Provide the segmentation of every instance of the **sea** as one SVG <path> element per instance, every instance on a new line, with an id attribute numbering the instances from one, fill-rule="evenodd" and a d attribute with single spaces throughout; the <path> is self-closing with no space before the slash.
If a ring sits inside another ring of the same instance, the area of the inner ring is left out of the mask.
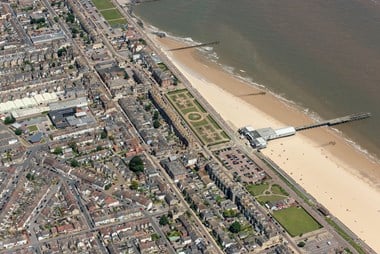
<path id="1" fill-rule="evenodd" d="M 336 127 L 352 144 L 376 160 L 380 159 L 380 0 L 201 0 L 156 0 L 135 5 L 132 12 L 143 21 L 173 36 L 197 42 L 221 41 L 218 45 L 213 46 L 209 56 L 234 74 L 263 86 L 281 97 L 294 103 L 315 118 L 328 119 L 360 112 L 370 112 L 373 116 L 369 119 L 342 125 Z"/>

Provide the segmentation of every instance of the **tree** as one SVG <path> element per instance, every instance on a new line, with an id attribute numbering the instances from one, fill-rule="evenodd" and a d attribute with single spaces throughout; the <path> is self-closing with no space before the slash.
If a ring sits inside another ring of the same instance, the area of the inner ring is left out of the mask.
<path id="1" fill-rule="evenodd" d="M 67 50 L 64 46 L 63 48 L 58 49 L 57 53 L 58 57 L 64 56 L 62 55 L 67 52 Z"/>
<path id="2" fill-rule="evenodd" d="M 96 147 L 96 151 L 100 151 L 103 150 L 103 147 L 99 145 Z"/>
<path id="3" fill-rule="evenodd" d="M 75 141 L 70 141 L 72 142 L 69 142 L 68 146 L 75 152 L 77 152 L 77 145 Z"/>
<path id="4" fill-rule="evenodd" d="M 152 107 L 153 106 L 149 103 L 144 106 L 145 111 L 150 111 Z"/>
<path id="5" fill-rule="evenodd" d="M 103 130 L 100 135 L 101 139 L 103 139 L 107 138 L 107 132 L 104 130 Z"/>
<path id="6" fill-rule="evenodd" d="M 219 195 L 218 194 L 215 198 L 215 202 L 216 201 L 219 206 L 220 204 L 223 200 L 223 198 Z"/>
<path id="7" fill-rule="evenodd" d="M 154 241 L 161 239 L 160 238 L 160 236 L 156 233 L 154 233 L 151 235 L 151 239 Z"/>
<path id="8" fill-rule="evenodd" d="M 43 18 L 34 19 L 34 18 L 31 19 L 30 24 L 40 24 L 45 23 L 45 18 L 41 17 Z"/>
<path id="9" fill-rule="evenodd" d="M 18 128 L 14 131 L 15 135 L 17 135 L 18 136 L 22 134 L 22 130 Z"/>
<path id="10" fill-rule="evenodd" d="M 54 20 L 57 24 L 59 20 L 58 16 L 57 15 L 56 17 L 55 15 Z"/>
<path id="11" fill-rule="evenodd" d="M 138 174 L 144 171 L 144 163 L 140 156 L 136 156 L 132 158 L 129 163 L 128 166 L 130 170 Z"/>
<path id="12" fill-rule="evenodd" d="M 241 230 L 241 224 L 237 221 L 236 221 L 232 223 L 229 228 L 229 231 L 233 233 L 239 233 Z"/>
<path id="13" fill-rule="evenodd" d="M 4 124 L 9 125 L 9 124 L 13 124 L 15 122 L 15 118 L 12 116 L 7 116 L 4 121 Z"/>
<path id="14" fill-rule="evenodd" d="M 297 246 L 302 248 L 303 247 L 305 246 L 305 242 L 302 241 L 298 243 Z"/>
<path id="15" fill-rule="evenodd" d="M 131 182 L 130 189 L 135 190 L 137 190 L 139 186 L 139 182 L 134 180 Z"/>
<path id="16" fill-rule="evenodd" d="M 66 22 L 69 23 L 74 23 L 75 19 L 75 16 L 73 14 L 69 13 L 68 12 L 68 16 L 66 18 Z"/>
<path id="17" fill-rule="evenodd" d="M 154 120 L 153 123 L 153 127 L 156 129 L 160 127 L 160 121 L 158 120 Z"/>
<path id="18" fill-rule="evenodd" d="M 105 191 L 106 190 L 109 190 L 111 188 L 112 184 L 110 183 L 104 186 Z"/>
<path id="19" fill-rule="evenodd" d="M 77 28 L 74 27 L 72 28 L 71 29 L 72 34 L 76 34 L 80 32 L 79 31 Z"/>
<path id="20" fill-rule="evenodd" d="M 236 217 L 237 213 L 233 210 L 232 209 L 228 209 L 223 211 L 223 216 L 226 218 L 231 218 Z"/>
<path id="21" fill-rule="evenodd" d="M 63 152 L 62 147 L 56 147 L 53 152 L 53 154 L 59 155 L 64 153 Z"/>
<path id="22" fill-rule="evenodd" d="M 73 159 L 70 161 L 71 168 L 72 167 L 78 167 L 79 166 L 79 162 L 77 160 Z"/>
<path id="23" fill-rule="evenodd" d="M 153 120 L 157 120 L 159 117 L 159 112 L 158 111 L 154 111 L 153 118 Z"/>
<path id="24" fill-rule="evenodd" d="M 165 225 L 169 224 L 169 220 L 167 216 L 166 215 L 162 215 L 160 218 L 159 223 L 161 226 L 165 226 Z"/>
<path id="25" fill-rule="evenodd" d="M 32 181 L 34 180 L 34 175 L 30 173 L 29 172 L 26 176 L 27 180 Z"/>
<path id="26" fill-rule="evenodd" d="M 146 41 L 144 39 L 140 38 L 139 41 L 142 45 L 147 45 Z"/>

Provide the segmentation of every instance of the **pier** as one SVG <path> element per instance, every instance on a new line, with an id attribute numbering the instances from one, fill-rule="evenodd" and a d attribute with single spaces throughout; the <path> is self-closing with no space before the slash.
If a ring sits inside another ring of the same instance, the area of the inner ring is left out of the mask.
<path id="1" fill-rule="evenodd" d="M 356 113 L 358 114 L 354 114 L 325 121 L 309 125 L 302 126 L 298 127 L 295 128 L 296 131 L 301 131 L 318 127 L 327 126 L 333 126 L 349 122 L 365 119 L 370 117 L 372 115 L 369 113 Z"/>
<path id="2" fill-rule="evenodd" d="M 132 0 L 132 4 L 139 4 L 149 2 L 159 1 L 157 0 Z"/>
<path id="3" fill-rule="evenodd" d="M 213 41 L 213 42 L 204 43 L 196 45 L 182 47 L 170 49 L 167 51 L 175 51 L 189 49 L 194 48 L 207 46 L 219 44 L 221 42 L 217 41 Z"/>
<path id="4" fill-rule="evenodd" d="M 333 126 L 349 122 L 354 121 L 365 119 L 370 117 L 372 115 L 369 113 L 358 113 L 342 117 L 316 123 L 299 127 L 291 127 L 291 126 L 278 129 L 273 129 L 270 127 L 258 129 L 255 129 L 250 126 L 243 127 L 238 130 L 239 134 L 247 139 L 252 147 L 259 150 L 267 147 L 267 142 L 275 139 L 292 136 L 296 134 L 296 132 L 310 129 L 325 126 Z M 328 143 L 328 145 L 334 145 L 334 143 Z"/>

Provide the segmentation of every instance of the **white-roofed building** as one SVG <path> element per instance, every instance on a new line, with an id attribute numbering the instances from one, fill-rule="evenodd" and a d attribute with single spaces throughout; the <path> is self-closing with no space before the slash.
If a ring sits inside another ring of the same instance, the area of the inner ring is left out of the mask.
<path id="1" fill-rule="evenodd" d="M 16 99 L 14 102 L 14 103 L 17 109 L 18 108 L 24 108 L 25 106 L 22 100 L 23 99 Z"/>
<path id="2" fill-rule="evenodd" d="M 250 126 L 246 126 L 246 127 L 241 128 L 238 130 L 239 134 L 240 134 L 246 137 L 250 143 L 252 147 L 259 149 L 267 148 L 266 147 L 267 145 L 267 141 L 275 139 L 289 136 L 293 135 L 297 132 L 296 131 L 294 127 L 286 127 L 278 129 L 275 130 L 269 127 L 269 128 L 254 129 Z"/>
<path id="3" fill-rule="evenodd" d="M 17 109 L 17 107 L 13 101 L 7 101 L 9 102 L 1 103 L 0 106 L 0 112 L 2 113 L 9 112 L 15 109 Z"/>
<path id="4" fill-rule="evenodd" d="M 25 97 L 27 98 L 23 98 L 22 101 L 24 103 L 25 107 L 33 107 L 38 105 L 37 101 L 33 98 Z"/>
<path id="5" fill-rule="evenodd" d="M 286 127 L 284 128 L 276 129 L 275 132 L 277 136 L 277 138 L 285 137 L 288 136 L 295 135 L 296 131 L 294 127 Z"/>
<path id="6" fill-rule="evenodd" d="M 37 115 L 43 112 L 49 111 L 49 107 L 45 106 L 46 107 L 40 106 L 42 107 L 37 107 L 22 109 L 18 109 L 11 112 L 12 116 L 17 120 L 21 118 L 29 117 L 35 115 Z"/>
<path id="7" fill-rule="evenodd" d="M 45 103 L 53 102 L 54 100 L 54 99 L 51 93 L 43 93 L 42 96 Z"/>
<path id="8" fill-rule="evenodd" d="M 79 112 L 75 113 L 75 117 L 77 117 L 78 118 L 87 116 L 87 113 L 84 111 Z"/>
<path id="9" fill-rule="evenodd" d="M 49 104 L 50 110 L 59 110 L 69 108 L 78 107 L 82 107 L 87 106 L 87 98 L 85 97 L 81 97 L 79 98 L 78 98 L 71 100 L 62 101 Z"/>
<path id="10" fill-rule="evenodd" d="M 45 93 L 43 94 L 37 94 L 32 97 L 26 97 L 21 99 L 17 99 L 13 101 L 9 101 L 1 103 L 0 104 L 0 113 L 4 113 L 14 111 L 20 109 L 24 109 L 31 108 L 35 107 L 39 105 L 45 105 L 49 103 L 58 101 L 58 96 L 54 93 Z M 45 108 L 40 112 L 47 111 L 49 111 Z M 86 100 L 86 104 L 87 106 L 87 102 Z"/>
<path id="11" fill-rule="evenodd" d="M 39 105 L 43 104 L 45 101 L 44 97 L 40 94 L 38 94 L 34 96 L 34 98 Z"/>

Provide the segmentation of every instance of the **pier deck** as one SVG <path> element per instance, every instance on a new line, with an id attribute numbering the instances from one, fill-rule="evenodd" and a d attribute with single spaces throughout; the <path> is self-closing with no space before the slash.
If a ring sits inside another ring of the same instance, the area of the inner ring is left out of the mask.
<path id="1" fill-rule="evenodd" d="M 196 45 L 182 47 L 170 49 L 167 51 L 175 51 L 189 49 L 194 48 L 207 46 L 219 44 L 221 42 L 217 41 L 213 41 L 213 42 L 204 43 Z"/>
<path id="2" fill-rule="evenodd" d="M 356 113 L 358 114 L 354 114 L 346 116 L 333 119 L 317 123 L 309 125 L 299 126 L 301 127 L 295 127 L 296 131 L 301 131 L 318 127 L 325 126 L 332 126 L 349 122 L 354 121 L 365 119 L 370 117 L 372 115 L 369 113 Z"/>

